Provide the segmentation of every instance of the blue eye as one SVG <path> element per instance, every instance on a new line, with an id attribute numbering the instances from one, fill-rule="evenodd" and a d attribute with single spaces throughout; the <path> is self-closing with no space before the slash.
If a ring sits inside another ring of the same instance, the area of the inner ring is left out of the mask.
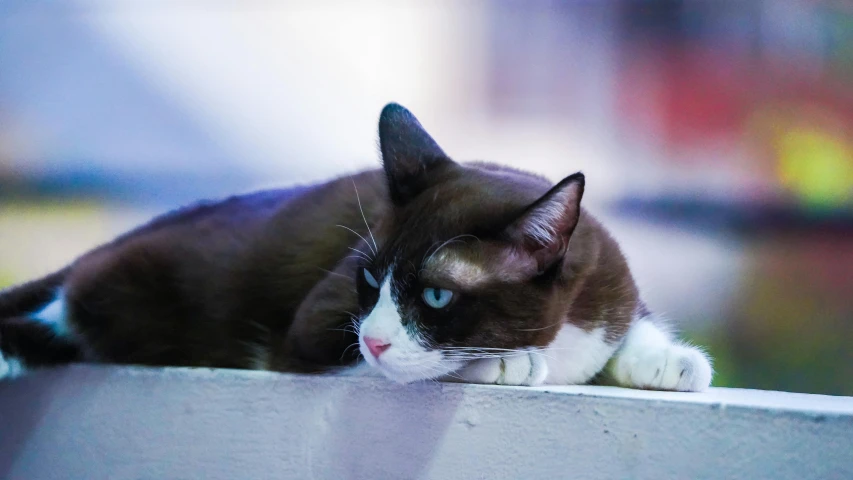
<path id="1" fill-rule="evenodd" d="M 375 278 L 367 269 L 363 269 L 364 278 L 368 284 L 369 285 L 374 288 L 377 289 L 379 288 L 379 284 Z"/>
<path id="2" fill-rule="evenodd" d="M 439 309 L 448 305 L 453 296 L 453 292 L 449 290 L 445 289 L 425 288 L 423 292 L 423 298 L 426 304 L 432 308 Z"/>

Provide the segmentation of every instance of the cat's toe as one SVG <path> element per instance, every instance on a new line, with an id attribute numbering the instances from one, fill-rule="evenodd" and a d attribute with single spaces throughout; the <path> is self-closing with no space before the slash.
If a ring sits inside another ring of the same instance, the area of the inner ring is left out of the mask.
<path id="1" fill-rule="evenodd" d="M 710 386 L 713 374 L 713 370 L 709 358 L 700 350 L 693 347 L 676 347 L 681 350 L 679 355 L 678 366 L 678 375 L 674 390 L 683 391 L 704 391 Z"/>
<path id="2" fill-rule="evenodd" d="M 21 362 L 14 358 L 5 358 L 2 351 L 0 352 L 0 380 L 10 378 L 14 378 L 21 375 L 23 372 Z"/>
<path id="3" fill-rule="evenodd" d="M 475 360 L 462 369 L 458 374 L 463 380 L 472 383 L 510 385 L 521 385 L 532 386 L 541 385 L 545 380 L 548 374 L 548 368 L 544 357 L 536 352 L 530 351 L 522 354 L 498 358 L 490 358 Z"/>
<path id="4" fill-rule="evenodd" d="M 488 384 L 496 384 L 502 373 L 502 359 L 498 358 L 486 358 L 472 361 L 456 373 L 462 381 L 471 383 Z"/>
<path id="5" fill-rule="evenodd" d="M 503 358 L 504 368 L 503 375 L 499 378 L 497 383 L 504 385 L 516 385 L 535 386 L 543 384 L 548 374 L 548 368 L 544 357 L 540 354 L 534 351 L 530 351 L 525 354 L 508 357 Z"/>
<path id="6" fill-rule="evenodd" d="M 693 347 L 677 345 L 673 345 L 667 348 L 644 353 L 630 358 L 620 360 L 621 365 L 617 366 L 624 383 L 640 388 L 681 391 L 703 391 L 711 385 L 712 369 L 708 358 L 699 350 Z"/>

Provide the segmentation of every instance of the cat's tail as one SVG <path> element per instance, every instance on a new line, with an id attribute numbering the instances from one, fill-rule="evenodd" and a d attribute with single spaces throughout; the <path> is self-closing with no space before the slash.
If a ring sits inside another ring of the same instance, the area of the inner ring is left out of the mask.
<path id="1" fill-rule="evenodd" d="M 64 300 L 62 294 L 62 287 L 68 272 L 67 268 L 41 278 L 0 291 L 0 378 L 17 376 L 34 367 L 68 363 L 80 359 L 82 353 L 62 328 Z"/>

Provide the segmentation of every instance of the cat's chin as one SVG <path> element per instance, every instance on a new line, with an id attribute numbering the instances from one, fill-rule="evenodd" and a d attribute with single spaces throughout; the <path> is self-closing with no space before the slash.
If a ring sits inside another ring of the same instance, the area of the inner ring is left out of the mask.
<path id="1" fill-rule="evenodd" d="M 463 366 L 461 362 L 443 362 L 439 365 L 420 365 L 414 368 L 398 368 L 385 362 L 374 362 L 370 362 L 371 367 L 379 372 L 388 379 L 396 383 L 403 384 L 407 384 L 416 382 L 443 378 L 451 374 Z"/>

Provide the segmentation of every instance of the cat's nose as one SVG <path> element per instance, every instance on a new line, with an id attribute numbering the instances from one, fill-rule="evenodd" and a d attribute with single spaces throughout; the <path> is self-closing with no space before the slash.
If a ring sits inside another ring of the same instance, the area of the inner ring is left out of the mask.
<path id="1" fill-rule="evenodd" d="M 370 352 L 373 356 L 377 358 L 392 345 L 376 338 L 369 337 L 365 337 L 364 341 Z"/>

